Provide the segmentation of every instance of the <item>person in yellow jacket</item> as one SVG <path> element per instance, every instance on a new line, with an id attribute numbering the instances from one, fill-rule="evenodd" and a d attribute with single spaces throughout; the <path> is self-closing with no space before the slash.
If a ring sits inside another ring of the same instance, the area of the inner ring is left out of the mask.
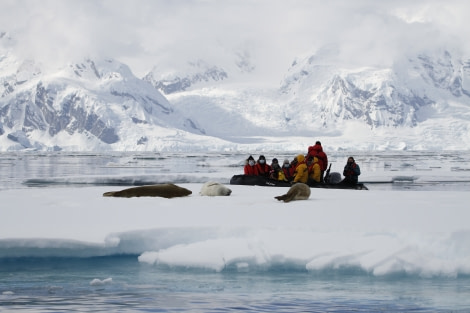
<path id="1" fill-rule="evenodd" d="M 317 157 L 309 157 L 307 161 L 308 172 L 309 174 L 308 179 L 308 183 L 311 184 L 320 183 L 321 181 L 321 167 L 319 161 Z"/>
<path id="2" fill-rule="evenodd" d="M 305 159 L 304 155 L 300 154 L 295 158 L 297 159 L 297 163 L 294 175 L 293 183 L 301 182 L 306 184 L 308 180 L 308 168 L 306 162 L 305 164 Z"/>
<path id="3" fill-rule="evenodd" d="M 286 181 L 287 183 L 287 180 L 281 167 L 278 162 L 277 158 L 275 158 L 272 160 L 271 167 L 270 178 L 273 179 L 281 181 Z"/>

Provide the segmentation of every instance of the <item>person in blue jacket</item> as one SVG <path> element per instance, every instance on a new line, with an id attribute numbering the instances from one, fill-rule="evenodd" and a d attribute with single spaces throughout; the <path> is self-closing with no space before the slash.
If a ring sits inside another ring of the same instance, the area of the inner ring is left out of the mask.
<path id="1" fill-rule="evenodd" d="M 344 168 L 343 175 L 346 177 L 341 182 L 342 184 L 355 185 L 358 183 L 358 176 L 361 174 L 359 165 L 357 164 L 352 156 L 350 156 L 347 161 L 347 163 Z"/>

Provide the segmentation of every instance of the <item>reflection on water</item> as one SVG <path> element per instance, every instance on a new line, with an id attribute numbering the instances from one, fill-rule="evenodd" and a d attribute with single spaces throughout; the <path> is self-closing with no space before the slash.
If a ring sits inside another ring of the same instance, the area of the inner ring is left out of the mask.
<path id="1" fill-rule="evenodd" d="M 56 152 L 52 153 L 34 152 L 0 153 L 0 189 L 11 188 L 21 188 L 54 185 L 138 185 L 167 182 L 182 183 L 193 183 L 204 182 L 209 179 L 227 183 L 233 175 L 242 173 L 244 161 L 249 154 L 208 153 L 176 154 L 118 152 L 106 153 L 74 153 Z M 332 172 L 341 172 L 348 155 L 353 155 L 361 168 L 360 181 L 367 184 L 370 189 L 403 190 L 470 190 L 470 154 L 466 152 L 402 152 L 337 152 L 329 154 L 329 161 L 332 165 Z M 294 156 L 278 153 L 265 153 L 268 163 L 273 158 L 292 160 Z"/>
<path id="2" fill-rule="evenodd" d="M 56 258 L 0 260 L 0 308 L 30 312 L 72 311 L 119 312 L 310 312 L 448 312 L 468 308 L 468 279 L 427 279 L 412 277 L 378 277 L 365 275 L 355 272 L 348 273 L 317 274 L 304 271 L 284 271 L 249 273 L 198 271 L 187 270 L 183 271 L 164 270 L 154 266 L 143 265 L 137 262 L 136 256 L 115 256 L 81 259 Z M 104 284 L 91 284 L 94 279 L 107 280 Z"/>

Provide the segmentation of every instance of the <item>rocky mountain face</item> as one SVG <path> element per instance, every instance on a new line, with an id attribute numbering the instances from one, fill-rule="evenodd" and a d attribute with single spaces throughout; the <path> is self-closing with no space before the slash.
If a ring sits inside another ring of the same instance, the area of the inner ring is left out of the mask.
<path id="1" fill-rule="evenodd" d="M 218 66 L 211 66 L 202 61 L 189 63 L 190 71 L 181 75 L 176 74 L 166 75 L 162 78 L 159 73 L 154 70 L 143 77 L 143 80 L 148 82 L 165 95 L 185 91 L 193 86 L 203 82 L 214 82 L 221 81 L 228 78 L 228 73 Z"/>
<path id="2" fill-rule="evenodd" d="M 293 63 L 279 87 L 261 91 L 223 85 L 233 77 L 221 67 L 201 61 L 192 63 L 188 71 L 162 75 L 155 69 L 141 79 L 134 76 L 127 66 L 115 60 L 95 60 L 85 59 L 57 69 L 46 69 L 32 60 L 20 60 L 6 49 L 0 49 L 0 150 L 41 149 L 61 149 L 72 145 L 77 149 L 103 149 L 108 150 L 135 149 L 169 145 L 179 142 L 183 145 L 194 140 L 191 136 L 195 135 L 213 140 L 220 138 L 230 141 L 237 135 L 244 138 L 248 136 L 301 135 L 320 130 L 324 134 L 344 135 L 344 128 L 352 121 L 366 126 L 371 130 L 405 128 L 413 129 L 434 118 L 448 116 L 462 123 L 463 132 L 470 123 L 470 60 L 459 60 L 446 51 L 435 54 L 422 54 L 415 57 L 399 60 L 391 67 L 375 68 L 353 68 L 341 66 L 319 53 Z M 4 32 L 0 40 L 6 40 Z M 171 136 L 165 130 L 172 130 Z M 206 86 L 212 87 L 208 93 Z"/>
<path id="3" fill-rule="evenodd" d="M 349 69 L 339 68 L 335 65 L 318 62 L 316 55 L 293 64 L 281 87 L 280 91 L 291 104 L 291 109 L 301 104 L 311 114 L 303 118 L 296 115 L 288 119 L 301 120 L 306 124 L 313 123 L 326 127 L 341 124 L 349 120 L 360 121 L 372 128 L 387 127 L 414 127 L 424 120 L 431 117 L 427 108 L 448 105 L 449 100 L 461 103 L 470 108 L 470 75 L 469 60 L 463 61 L 453 59 L 448 51 L 436 56 L 420 55 L 412 59 L 401 60 L 391 68 L 369 68 Z"/>
<path id="4" fill-rule="evenodd" d="M 77 135 L 108 145 L 127 139 L 122 137 L 120 128 L 128 128 L 134 125 L 158 125 L 164 127 L 177 127 L 198 133 L 203 130 L 198 129 L 195 123 L 181 116 L 174 111 L 170 103 L 154 88 L 146 82 L 135 77 L 127 66 L 113 60 L 106 60 L 99 62 L 85 60 L 54 72 L 44 73 L 40 67 L 32 61 L 20 61 L 9 55 L 0 58 L 0 66 L 2 70 L 0 78 L 0 136 L 6 135 L 9 140 L 17 143 L 22 148 L 32 148 L 43 149 L 42 141 L 32 138 L 41 137 L 46 141 L 64 134 L 71 136 Z M 143 134 L 134 144 L 145 142 L 147 134 Z M 55 149 L 68 144 L 58 142 Z"/>

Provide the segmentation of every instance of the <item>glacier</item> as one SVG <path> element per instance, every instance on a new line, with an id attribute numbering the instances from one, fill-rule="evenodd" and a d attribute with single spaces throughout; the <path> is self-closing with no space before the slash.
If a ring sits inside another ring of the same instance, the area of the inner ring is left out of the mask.
<path id="1" fill-rule="evenodd" d="M 216 64 L 203 60 L 191 61 L 181 72 L 175 71 L 171 73 L 161 71 L 155 66 L 142 78 L 136 77 L 128 66 L 115 59 L 83 59 L 53 68 L 16 56 L 9 48 L 9 35 L 3 32 L 0 42 L 0 151 L 38 150 L 43 151 L 238 151 L 302 151 L 314 141 L 321 140 L 330 151 L 351 150 L 467 150 L 470 144 L 470 60 L 455 56 L 444 49 L 412 56 L 404 56 L 388 67 L 353 67 L 335 61 L 335 49 L 320 49 L 294 61 L 278 86 L 268 86 L 256 81 L 249 71 L 240 75 L 240 69 L 229 64 Z"/>

